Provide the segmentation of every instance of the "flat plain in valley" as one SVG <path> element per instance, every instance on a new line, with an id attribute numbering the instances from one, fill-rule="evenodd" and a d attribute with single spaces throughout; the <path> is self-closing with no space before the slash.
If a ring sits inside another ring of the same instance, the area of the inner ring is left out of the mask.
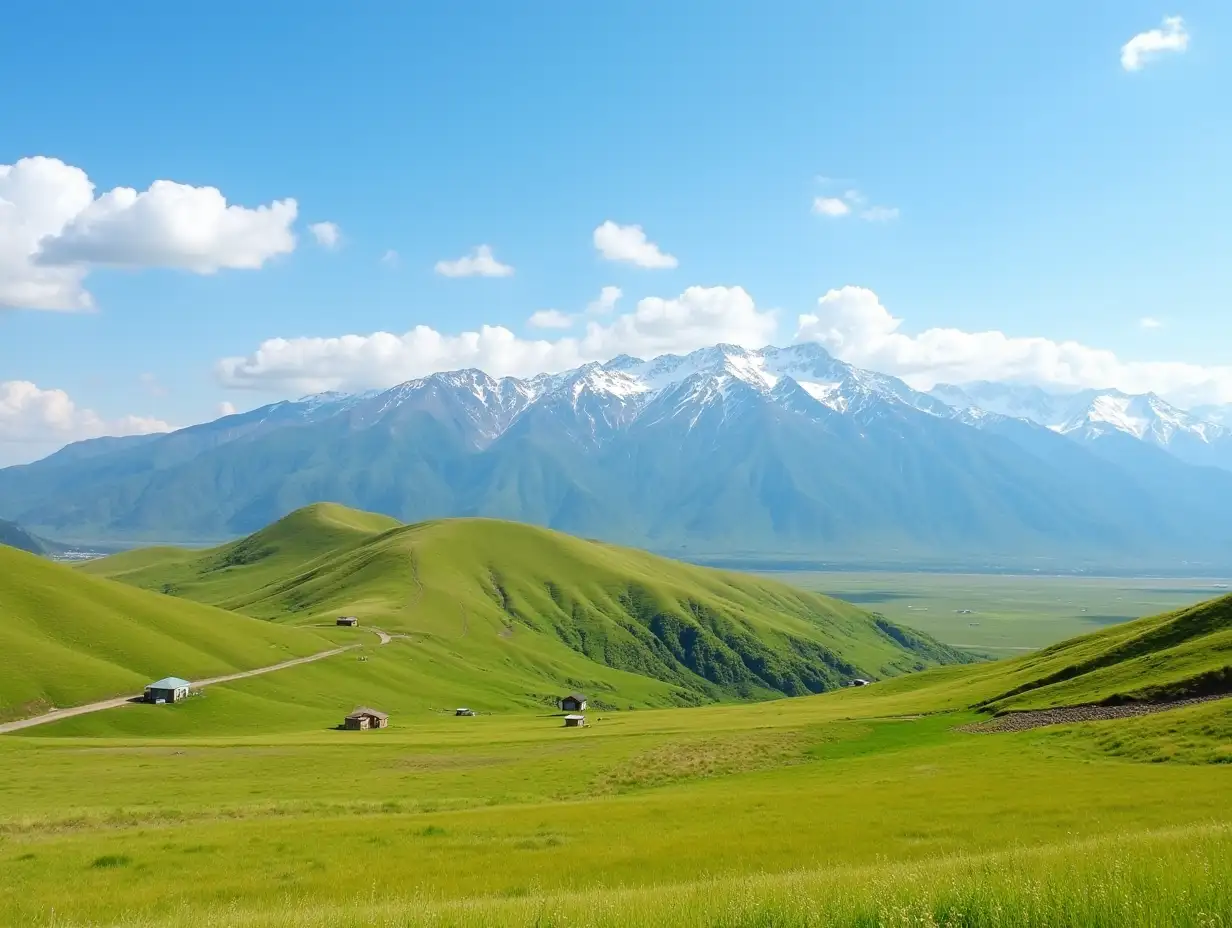
<path id="1" fill-rule="evenodd" d="M 1232 588 L 1232 578 L 1200 578 L 1102 577 L 1038 574 L 1012 575 L 987 573 L 774 571 L 763 574 L 776 580 L 823 593 L 884 615 L 890 620 L 926 632 L 945 643 L 996 657 L 1012 656 L 1135 618 L 1166 612 L 1225 594 Z"/>

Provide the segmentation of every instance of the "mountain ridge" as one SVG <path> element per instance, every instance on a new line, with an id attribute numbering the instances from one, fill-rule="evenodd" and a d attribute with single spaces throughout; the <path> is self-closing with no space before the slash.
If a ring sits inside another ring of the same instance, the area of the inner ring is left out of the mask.
<path id="1" fill-rule="evenodd" d="M 385 390 L 348 395 L 328 393 L 270 405 L 166 435 L 82 452 L 71 447 L 35 464 L 0 470 L 0 515 L 61 536 L 89 532 L 131 539 L 216 539 L 245 534 L 315 500 L 325 499 L 411 521 L 456 516 L 485 516 L 517 520 L 667 552 L 723 555 L 740 552 L 930 555 L 1090 556 L 1163 560 L 1232 560 L 1232 478 L 1168 460 L 1119 460 L 1105 442 L 1080 443 L 1043 426 L 948 405 L 898 379 L 845 364 L 814 344 L 751 351 L 728 345 L 645 360 L 623 356 L 556 374 L 496 379 L 476 370 L 435 373 Z"/>

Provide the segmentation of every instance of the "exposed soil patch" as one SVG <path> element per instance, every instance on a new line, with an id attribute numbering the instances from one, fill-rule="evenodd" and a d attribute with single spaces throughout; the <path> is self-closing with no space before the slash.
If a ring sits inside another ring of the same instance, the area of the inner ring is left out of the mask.
<path id="1" fill-rule="evenodd" d="M 960 726 L 955 730 L 972 733 L 985 733 L 1022 731 L 1052 725 L 1097 721 L 1140 716 L 1227 698 L 1232 694 L 1217 694 L 1208 696 L 1161 703 L 1133 703 L 1111 706 L 1092 705 L 1010 712 L 987 721 Z"/>

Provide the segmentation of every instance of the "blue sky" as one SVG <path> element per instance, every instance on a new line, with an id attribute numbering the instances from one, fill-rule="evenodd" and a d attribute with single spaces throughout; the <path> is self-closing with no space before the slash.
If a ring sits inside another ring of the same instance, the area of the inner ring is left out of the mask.
<path id="1" fill-rule="evenodd" d="M 815 337 L 846 359 L 908 377 L 913 383 L 995 376 L 1049 383 L 1157 389 L 1184 403 L 1231 402 L 1232 188 L 1232 7 L 1216 0 L 1018 4 L 633 3 L 599 6 L 561 1 L 532 4 L 211 4 L 209 13 L 161 4 L 26 4 L 8 13 L 0 42 L 0 94 L 0 166 L 41 155 L 85 172 L 97 198 L 119 186 L 145 191 L 158 181 L 219 190 L 228 203 L 252 209 L 294 199 L 295 220 L 276 230 L 265 218 L 189 245 L 201 208 L 175 198 L 68 224 L 28 262 L 0 211 L 0 343 L 0 464 L 30 458 L 74 437 L 146 427 L 129 416 L 180 426 L 312 389 L 377 386 L 439 366 L 476 365 L 517 374 L 619 351 L 683 350 L 714 341 Z M 676 266 L 647 267 L 603 256 L 593 234 L 606 221 L 640 228 Z M 88 312 L 30 308 L 24 278 L 52 264 L 65 288 L 41 302 L 90 301 Z M 507 276 L 445 276 L 434 269 L 486 245 Z M 1122 46 L 1153 29 L 1168 46 L 1125 68 Z M 529 327 L 531 314 L 551 309 L 570 317 L 571 329 Z M 611 313 L 585 313 L 606 285 L 623 293 Z M 307 227 L 335 223 L 340 241 L 323 248 Z M 448 339 L 486 326 L 510 330 L 468 342 Z"/>

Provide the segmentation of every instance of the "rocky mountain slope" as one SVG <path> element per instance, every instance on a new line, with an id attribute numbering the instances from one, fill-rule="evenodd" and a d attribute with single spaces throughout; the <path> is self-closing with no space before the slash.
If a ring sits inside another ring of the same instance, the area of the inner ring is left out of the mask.
<path id="1" fill-rule="evenodd" d="M 1172 455 L 1111 454 L 1112 445 L 1078 441 L 1031 421 L 953 407 L 898 380 L 839 362 L 814 343 L 752 351 L 726 345 L 648 360 L 621 357 L 558 374 L 498 379 L 473 370 L 436 374 L 383 391 L 352 395 L 329 394 L 276 404 L 165 435 L 74 445 L 36 464 L 0 470 L 0 515 L 67 537 L 209 540 L 242 535 L 315 500 L 330 500 L 412 521 L 449 516 L 487 516 L 536 523 L 587 536 L 698 556 L 757 552 L 894 556 L 1089 556 L 1214 560 L 1232 556 L 1232 475 L 1187 466 Z"/>

